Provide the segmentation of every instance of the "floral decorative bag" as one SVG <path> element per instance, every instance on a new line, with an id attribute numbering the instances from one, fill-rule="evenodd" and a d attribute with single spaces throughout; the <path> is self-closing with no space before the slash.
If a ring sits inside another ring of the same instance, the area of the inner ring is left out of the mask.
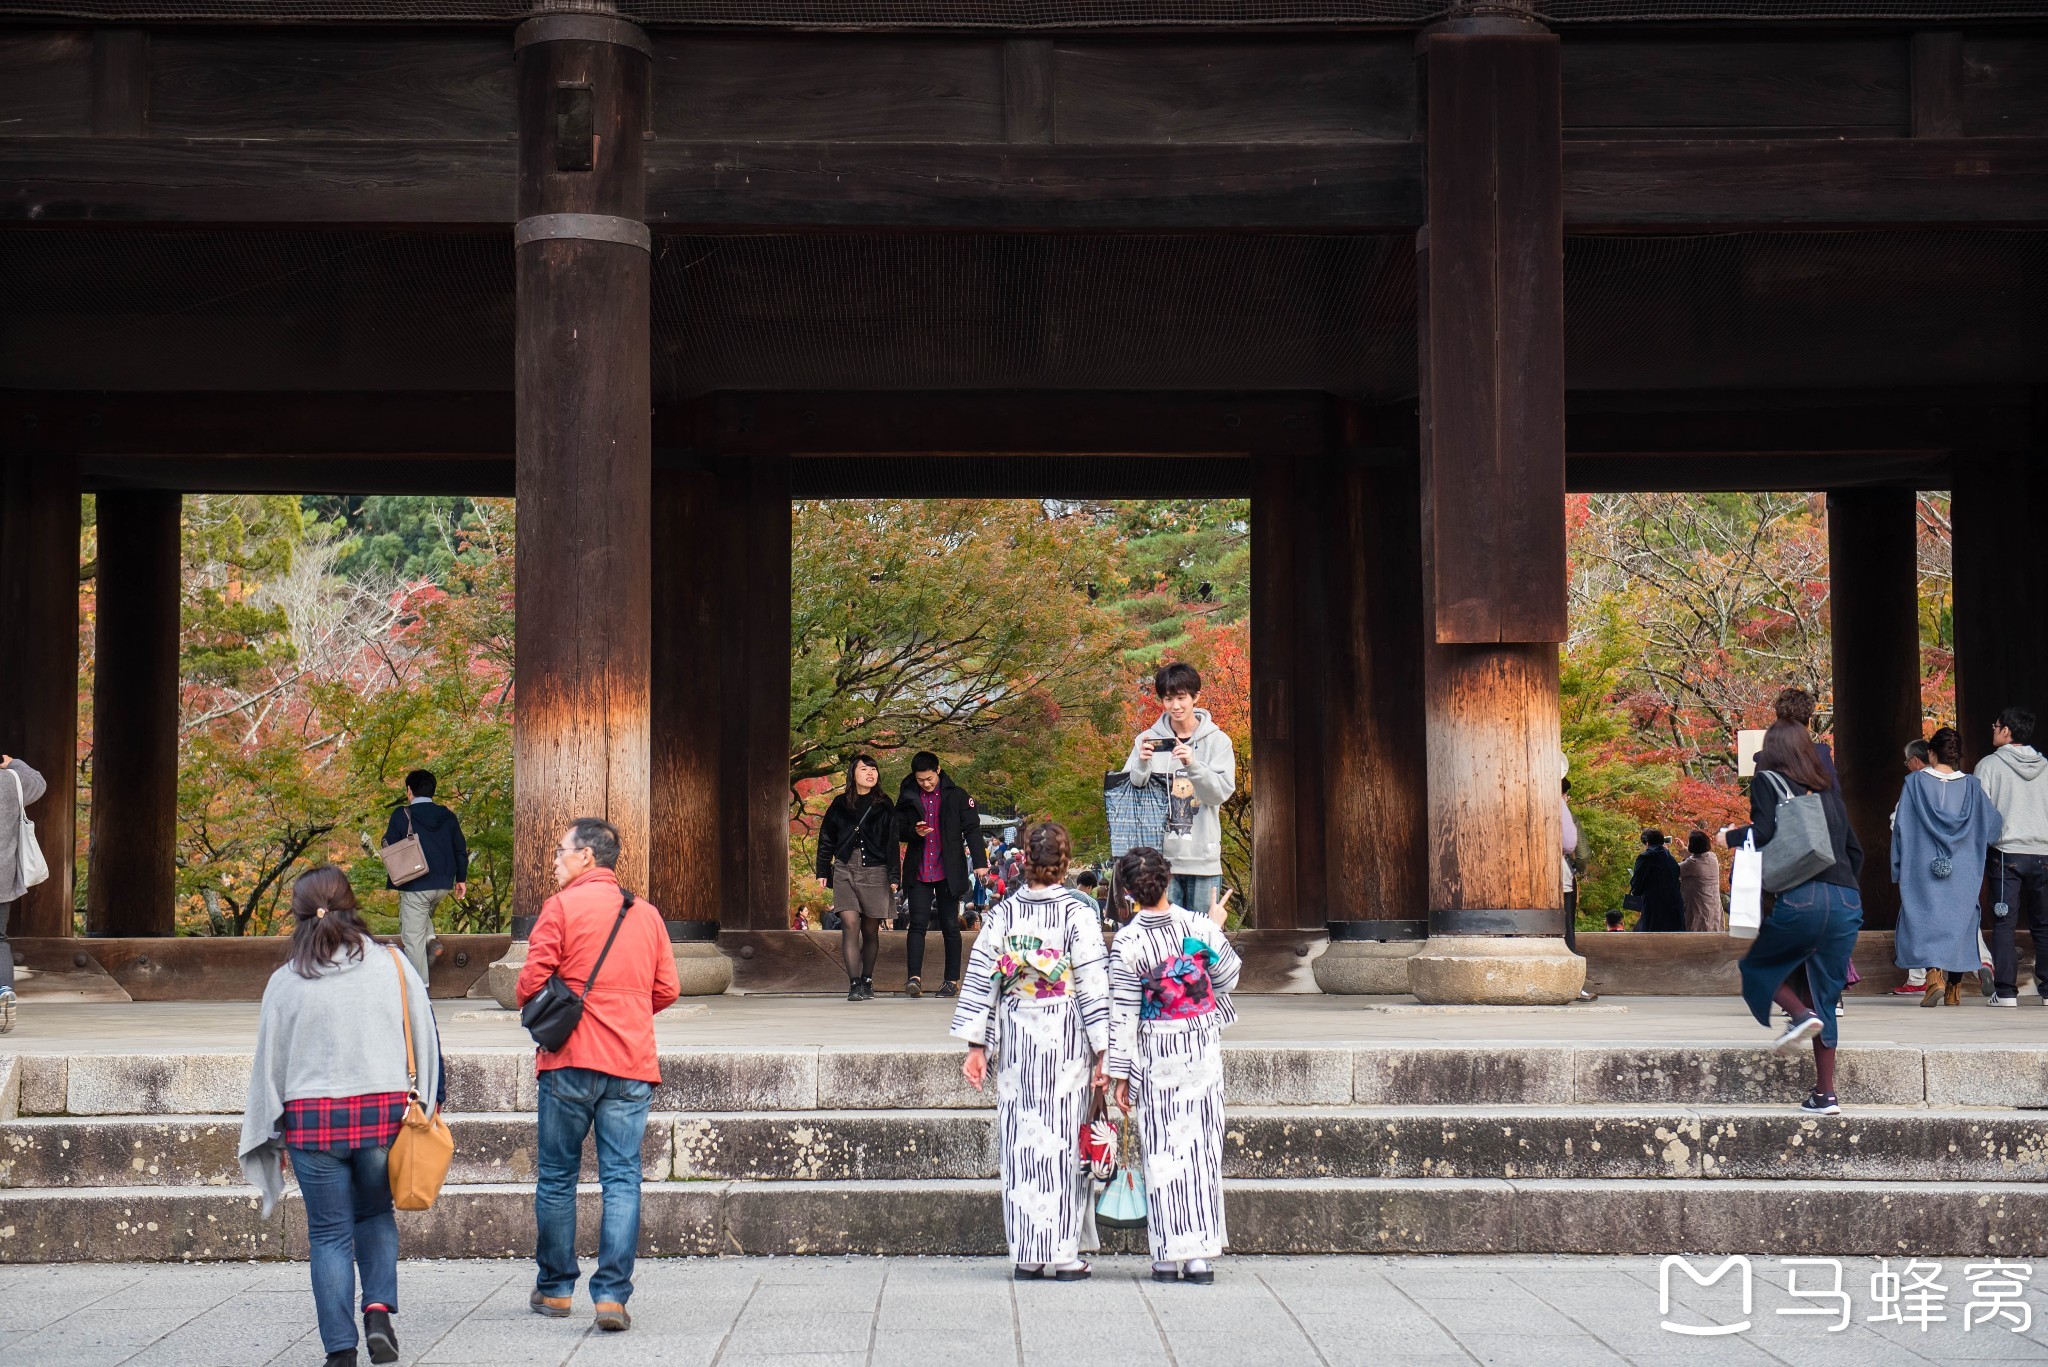
<path id="1" fill-rule="evenodd" d="M 1218 1009 L 1208 968 L 1214 959 L 1214 951 L 1200 939 L 1190 936 L 1183 939 L 1180 952 L 1171 956 L 1146 975 L 1142 984 L 1141 1020 L 1188 1020 L 1211 1014 Z"/>
<path id="2" fill-rule="evenodd" d="M 1146 1226 L 1148 1215 L 1148 1204 L 1136 1127 L 1127 1111 L 1120 1139 L 1118 1167 L 1097 1201 L 1096 1217 L 1098 1225 L 1119 1229 L 1138 1229 Z"/>

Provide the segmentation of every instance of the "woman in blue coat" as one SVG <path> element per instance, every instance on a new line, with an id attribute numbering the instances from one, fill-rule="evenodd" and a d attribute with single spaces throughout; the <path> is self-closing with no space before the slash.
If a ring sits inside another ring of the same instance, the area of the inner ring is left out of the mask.
<path id="1" fill-rule="evenodd" d="M 1961 980 L 1979 971 L 1977 891 L 1988 848 L 2002 832 L 2002 817 L 1975 777 L 1960 771 L 1961 738 L 1953 728 L 1943 727 L 1929 740 L 1929 766 L 1907 776 L 1895 811 L 1890 875 L 1901 891 L 1895 955 L 1899 967 L 1928 970 L 1923 1006 L 1960 1005 Z"/>

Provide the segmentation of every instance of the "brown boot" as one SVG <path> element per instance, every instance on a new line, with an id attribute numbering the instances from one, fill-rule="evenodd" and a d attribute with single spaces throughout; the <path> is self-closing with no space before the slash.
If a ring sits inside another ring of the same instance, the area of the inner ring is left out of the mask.
<path id="1" fill-rule="evenodd" d="M 630 1328 L 631 1321 L 630 1316 L 623 1304 L 616 1302 L 597 1302 L 594 1306 L 596 1324 L 599 1329 L 610 1332 L 622 1332 Z"/>
<path id="2" fill-rule="evenodd" d="M 530 1292 L 529 1301 L 530 1309 L 535 1313 L 548 1317 L 558 1318 L 567 1316 L 571 1313 L 572 1302 L 570 1297 L 547 1297 L 537 1288 Z"/>
<path id="3" fill-rule="evenodd" d="M 1927 1008 L 1937 1007 L 1943 1001 L 1945 974 L 1940 970 L 1928 969 L 1925 990 L 1920 1006 Z"/>
<path id="4" fill-rule="evenodd" d="M 1944 1001 L 1947 1006 L 1959 1006 L 1961 1001 L 1962 982 L 1960 976 L 1952 973 L 1947 976 Z"/>

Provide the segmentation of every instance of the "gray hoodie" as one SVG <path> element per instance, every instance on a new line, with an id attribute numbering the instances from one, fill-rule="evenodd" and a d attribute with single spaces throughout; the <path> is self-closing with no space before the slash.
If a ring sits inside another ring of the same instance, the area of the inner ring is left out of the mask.
<path id="1" fill-rule="evenodd" d="M 1222 874 L 1220 808 L 1236 792 L 1234 748 L 1227 734 L 1215 725 L 1206 709 L 1194 710 L 1195 734 L 1185 742 L 1192 753 L 1192 762 L 1171 776 L 1170 791 L 1177 788 L 1170 805 L 1163 849 L 1175 875 L 1213 876 Z M 1167 738 L 1169 750 L 1174 731 L 1164 715 L 1134 740 L 1125 771 L 1130 785 L 1143 786 L 1154 778 L 1141 750 L 1147 737 Z"/>
<path id="2" fill-rule="evenodd" d="M 1973 772 L 2003 819 L 2002 832 L 1994 847 L 2007 854 L 2048 855 L 2048 761 L 2031 746 L 2008 744 L 1979 760 Z"/>

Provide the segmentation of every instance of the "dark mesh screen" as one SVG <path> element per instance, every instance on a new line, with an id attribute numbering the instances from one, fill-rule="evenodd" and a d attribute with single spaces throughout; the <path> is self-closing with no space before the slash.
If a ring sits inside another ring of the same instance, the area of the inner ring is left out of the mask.
<path id="1" fill-rule="evenodd" d="M 1415 25 L 1438 19 L 1451 7 L 1442 0 L 619 0 L 617 12 L 642 23 L 677 26 L 1067 30 L 1094 28 Z M 0 0 L 0 14 L 102 22 L 513 22 L 540 8 L 529 0 Z M 2045 0 L 1687 0 L 1535 0 L 1537 15 L 1561 24 L 1700 20 L 1773 21 L 1861 20 L 1920 21 L 2048 17 Z"/>
<path id="2" fill-rule="evenodd" d="M 1313 389 L 1373 401 L 1407 396 L 1415 386 L 1414 256 L 1408 235 L 814 235 L 658 236 L 652 305 L 655 393 L 667 400 L 723 389 Z M 512 252 L 508 233 L 62 229 L 0 233 L 0 388 L 140 390 L 507 390 L 512 385 Z M 1770 388 L 2048 382 L 2048 231 L 1920 231 L 1573 237 L 1567 240 L 1567 380 L 1576 389 Z"/>

